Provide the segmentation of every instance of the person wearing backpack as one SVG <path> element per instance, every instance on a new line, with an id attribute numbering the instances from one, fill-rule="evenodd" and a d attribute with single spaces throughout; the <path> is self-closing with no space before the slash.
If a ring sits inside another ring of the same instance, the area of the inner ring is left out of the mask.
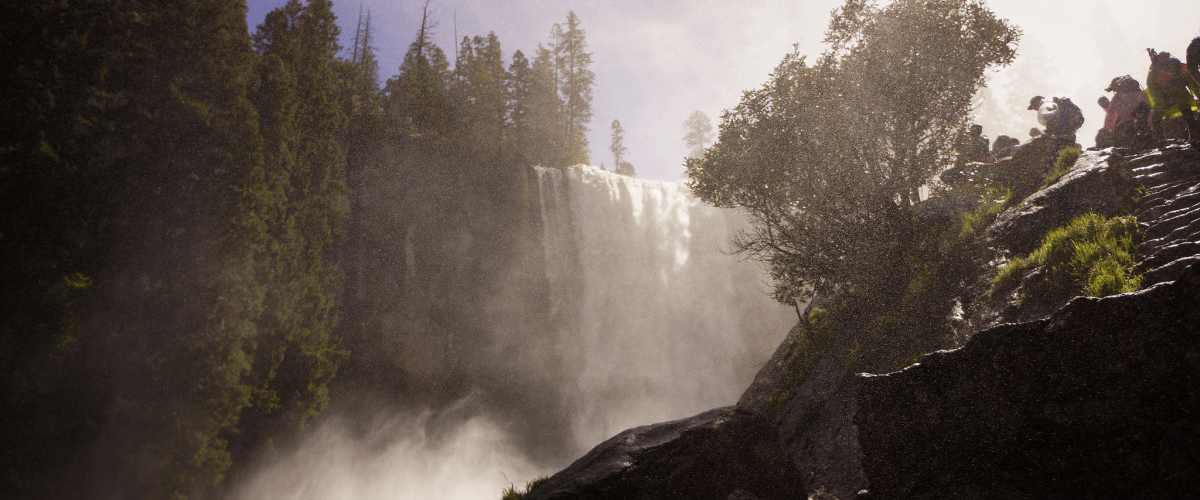
<path id="1" fill-rule="evenodd" d="M 1189 73 L 1188 67 L 1168 52 L 1158 52 L 1151 48 L 1147 48 L 1151 63 L 1147 78 L 1147 95 L 1152 111 L 1151 116 L 1155 135 L 1163 139 L 1186 139 L 1195 146 L 1200 144 L 1200 122 L 1195 115 L 1200 106 L 1195 96 L 1200 94 L 1200 84 Z"/>
<path id="2" fill-rule="evenodd" d="M 1106 114 L 1104 124 L 1097 135 L 1096 146 L 1102 148 L 1113 146 L 1118 147 L 1139 149 L 1138 145 L 1146 142 L 1150 136 L 1151 122 L 1149 116 L 1150 107 L 1148 99 L 1139 82 L 1128 74 L 1113 78 L 1106 91 L 1115 93 L 1105 110 Z"/>
<path id="3" fill-rule="evenodd" d="M 1049 102 L 1042 96 L 1035 96 L 1030 100 L 1029 110 L 1036 110 L 1039 123 L 1045 128 L 1044 133 L 1054 138 L 1059 147 L 1076 144 L 1076 132 L 1085 121 L 1081 109 L 1068 98 L 1062 97 L 1053 97 Z"/>

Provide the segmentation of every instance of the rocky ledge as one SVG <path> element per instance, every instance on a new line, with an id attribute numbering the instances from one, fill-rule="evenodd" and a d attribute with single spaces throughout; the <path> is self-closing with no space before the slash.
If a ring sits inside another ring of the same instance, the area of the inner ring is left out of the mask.
<path id="1" fill-rule="evenodd" d="M 525 500 L 576 499 L 631 499 L 636 498 L 738 500 L 759 499 L 763 500 L 804 498 L 806 493 L 787 457 L 777 445 L 774 426 L 761 415 L 732 407 L 725 407 L 708 411 L 689 418 L 630 429 L 610 438 L 527 494 Z"/>
<path id="2" fill-rule="evenodd" d="M 1200 152 L 1186 145 L 1174 144 L 1141 154 L 1110 149 L 1086 152 L 1067 175 L 1007 208 L 966 246 L 942 251 L 942 264 L 911 309 L 895 308 L 894 328 L 883 331 L 870 313 L 850 307 L 839 321 L 802 322 L 790 333 L 735 406 L 713 410 L 686 419 L 627 430 L 605 442 L 528 494 L 529 499 L 600 498 L 882 498 L 887 499 L 1200 498 Z M 1018 292 L 991 297 L 990 288 L 999 265 L 1036 247 L 1046 232 L 1088 212 L 1109 216 L 1133 213 L 1139 221 L 1140 256 L 1137 266 L 1149 288 L 1136 293 L 1099 298 L 1023 300 Z M 912 367 L 883 375 L 853 375 L 850 369 L 880 373 L 912 363 L 900 354 L 915 348 L 927 353 Z"/>
<path id="3" fill-rule="evenodd" d="M 1102 298 L 1077 298 L 1047 319 L 999 327 L 976 334 L 963 348 L 926 355 L 919 363 L 894 374 L 862 376 L 856 419 L 863 455 L 862 464 L 873 499 L 1200 498 L 1200 265 L 1192 265 L 1174 282 L 1162 283 L 1140 292 Z"/>

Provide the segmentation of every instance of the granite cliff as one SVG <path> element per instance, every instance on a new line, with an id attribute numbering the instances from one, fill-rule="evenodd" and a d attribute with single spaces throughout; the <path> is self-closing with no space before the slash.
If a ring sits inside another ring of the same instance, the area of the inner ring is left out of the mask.
<path id="1" fill-rule="evenodd" d="M 1066 175 L 1041 187 L 1033 185 L 976 219 L 979 225 L 931 237 L 922 262 L 895 276 L 896 285 L 883 293 L 817 297 L 736 404 L 680 420 L 633 429 L 617 435 L 528 493 L 527 498 L 804 498 L 923 498 L 1175 497 L 1200 493 L 1200 426 L 1197 418 L 1200 360 L 1200 200 L 1200 151 L 1172 143 L 1144 153 L 1117 149 L 1086 150 Z M 1034 266 L 998 290 L 992 280 L 1003 265 L 1036 249 L 1047 233 L 1089 213 L 1100 217 L 1135 216 L 1141 291 L 1100 298 L 1080 298 L 1048 284 L 1053 270 Z M 942 227 L 960 212 L 934 202 L 917 212 L 925 227 Z"/>

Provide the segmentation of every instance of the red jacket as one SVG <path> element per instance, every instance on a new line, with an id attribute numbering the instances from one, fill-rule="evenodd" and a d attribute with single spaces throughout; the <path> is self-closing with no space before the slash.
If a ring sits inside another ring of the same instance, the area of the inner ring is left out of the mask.
<path id="1" fill-rule="evenodd" d="M 1139 104 L 1145 103 L 1148 110 L 1150 104 L 1145 91 L 1137 91 L 1119 92 L 1115 94 L 1111 102 L 1108 106 L 1103 128 L 1111 132 L 1115 131 L 1117 124 L 1132 119 L 1133 112 L 1137 108 Z M 1147 113 L 1147 124 L 1150 123 L 1149 113 Z"/>

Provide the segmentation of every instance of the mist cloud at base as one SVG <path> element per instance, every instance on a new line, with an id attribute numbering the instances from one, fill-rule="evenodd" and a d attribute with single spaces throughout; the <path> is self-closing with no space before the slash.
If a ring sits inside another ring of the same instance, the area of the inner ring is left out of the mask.
<path id="1" fill-rule="evenodd" d="M 439 411 L 428 409 L 379 415 L 362 424 L 340 417 L 329 418 L 316 426 L 295 450 L 260 471 L 233 495 L 233 499 L 321 499 L 325 500 L 440 499 L 455 500 L 499 498 L 502 490 L 512 485 L 520 487 L 530 480 L 550 472 L 531 463 L 519 450 L 498 424 L 481 411 L 475 397 L 469 397 Z"/>

